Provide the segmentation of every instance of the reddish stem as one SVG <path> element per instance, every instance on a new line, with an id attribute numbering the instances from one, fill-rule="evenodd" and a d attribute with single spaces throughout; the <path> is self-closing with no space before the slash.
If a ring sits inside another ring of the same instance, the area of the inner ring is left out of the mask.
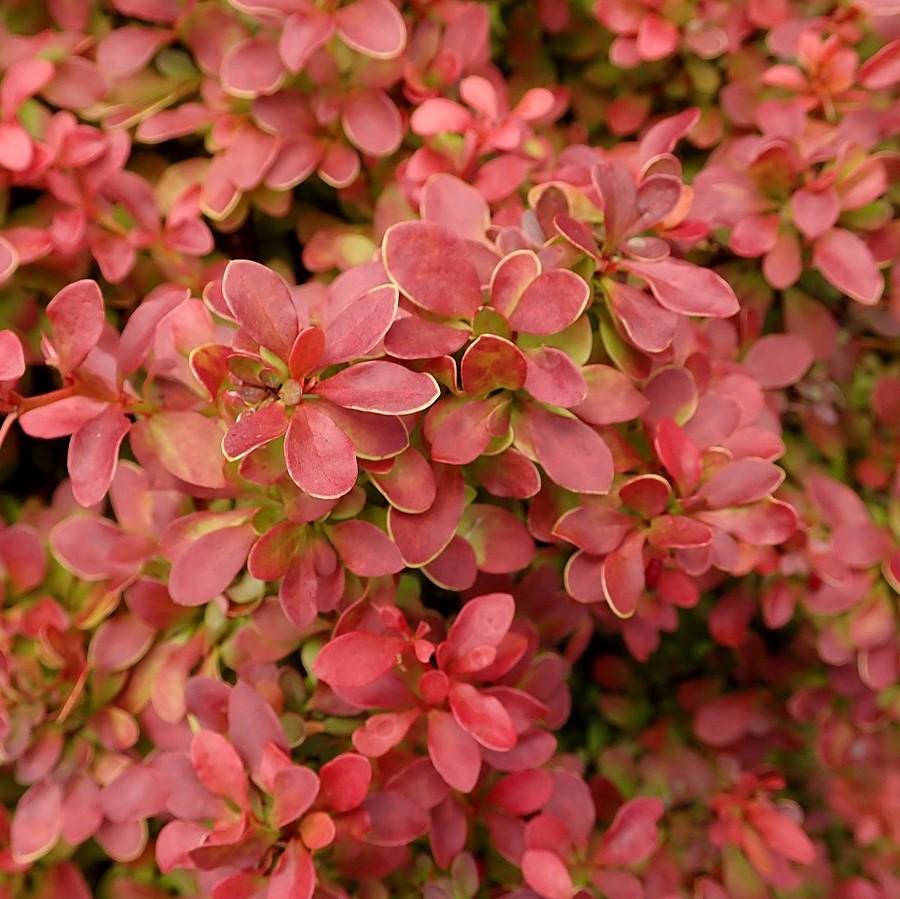
<path id="1" fill-rule="evenodd" d="M 71 384 L 45 394 L 32 397 L 16 397 L 16 406 L 19 414 L 29 411 L 33 409 L 42 407 L 66 398 L 73 396 L 77 393 L 76 385 Z"/>

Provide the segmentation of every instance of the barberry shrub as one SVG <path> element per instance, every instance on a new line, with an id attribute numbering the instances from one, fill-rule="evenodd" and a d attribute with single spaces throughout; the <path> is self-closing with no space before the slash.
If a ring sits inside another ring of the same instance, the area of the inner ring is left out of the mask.
<path id="1" fill-rule="evenodd" d="M 0 899 L 896 899 L 900 894 L 900 232 L 898 223 L 900 6 L 895 0 L 596 0 L 438 0 L 5 0 L 0 14 Z"/>

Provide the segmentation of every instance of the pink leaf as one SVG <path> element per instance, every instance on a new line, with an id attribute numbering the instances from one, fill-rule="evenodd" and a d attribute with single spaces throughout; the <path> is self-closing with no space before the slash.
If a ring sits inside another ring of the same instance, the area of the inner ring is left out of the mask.
<path id="1" fill-rule="evenodd" d="M 404 643 L 400 638 L 385 637 L 365 632 L 351 632 L 337 637 L 325 645 L 316 657 L 313 668 L 316 677 L 335 687 L 362 687 L 368 685 L 393 668 Z"/>
<path id="2" fill-rule="evenodd" d="M 651 262 L 630 261 L 622 266 L 646 281 L 659 303 L 668 310 L 685 315 L 693 315 L 726 318 L 736 313 L 740 307 L 732 289 L 723 278 L 711 270 L 674 258 L 668 258 Z"/>
<path id="3" fill-rule="evenodd" d="M 592 428 L 578 420 L 554 414 L 538 406 L 533 406 L 527 410 L 527 425 L 537 458 L 551 479 L 562 487 L 577 492 L 596 494 L 607 493 L 611 487 L 613 474 L 613 459 L 608 447 L 601 437 Z"/>
<path id="4" fill-rule="evenodd" d="M 895 86 L 900 80 L 900 40 L 894 40 L 884 46 L 863 63 L 858 72 L 860 83 L 869 90 L 880 90 Z"/>
<path id="5" fill-rule="evenodd" d="M 884 279 L 867 245 L 855 233 L 835 227 L 816 241 L 813 254 L 813 264 L 834 287 L 862 304 L 873 305 L 879 301 L 884 289 Z"/>
<path id="6" fill-rule="evenodd" d="M 108 406 L 103 412 L 81 425 L 71 438 L 68 451 L 68 467 L 74 498 L 83 506 L 90 507 L 104 498 L 115 475 L 120 445 L 131 428 L 131 421 L 115 406 Z"/>
<path id="7" fill-rule="evenodd" d="M 481 753 L 475 740 L 461 728 L 452 715 L 444 711 L 432 710 L 428 717 L 428 732 L 427 736 L 429 755 L 435 768 L 448 785 L 463 793 L 470 793 L 477 783 L 481 768 Z"/>
<path id="8" fill-rule="evenodd" d="M 362 577 L 377 577 L 396 573 L 404 569 L 404 563 L 399 551 L 395 545 L 385 533 L 373 524 L 365 521 L 357 520 L 337 523 L 329 532 L 329 538 L 340 556 L 343 563 L 352 572 Z"/>
<path id="9" fill-rule="evenodd" d="M 53 344 L 61 372 L 68 373 L 77 368 L 100 339 L 104 323 L 103 297 L 96 282 L 91 280 L 81 280 L 73 283 L 59 291 L 47 306 L 46 314 L 53 327 Z"/>
<path id="10" fill-rule="evenodd" d="M 106 76 L 111 79 L 124 78 L 143 69 L 160 48 L 171 39 L 168 31 L 133 25 L 127 25 L 110 32 L 97 46 L 96 57 L 97 64 Z"/>
<path id="11" fill-rule="evenodd" d="M 317 393 L 339 406 L 356 410 L 384 414 L 404 415 L 423 410 L 432 404 L 441 393 L 437 383 L 430 374 L 414 372 L 398 364 L 385 361 L 369 361 L 355 364 L 320 382 L 316 389 Z"/>
<path id="12" fill-rule="evenodd" d="M 288 17 L 282 28 L 278 49 L 282 60 L 289 71 L 296 73 L 303 69 L 314 53 L 329 40 L 334 31 L 334 24 L 331 16 L 313 7 Z"/>
<path id="13" fill-rule="evenodd" d="M 228 699 L 228 737 L 252 773 L 257 771 L 265 749 L 271 744 L 286 751 L 288 744 L 279 720 L 274 710 L 258 691 L 243 681 L 239 681 L 231 690 Z"/>
<path id="14" fill-rule="evenodd" d="M 383 248 L 384 264 L 391 279 L 413 303 L 437 315 L 471 319 L 481 302 L 481 287 L 478 275 L 465 243 L 445 228 L 431 222 L 401 222 L 389 228 L 385 235 Z"/>
<path id="15" fill-rule="evenodd" d="M 840 202 L 837 192 L 832 186 L 823 190 L 815 191 L 805 188 L 795 191 L 791 198 L 791 211 L 794 222 L 800 232 L 809 240 L 815 240 L 834 226 L 840 214 Z"/>
<path id="16" fill-rule="evenodd" d="M 219 75 L 223 88 L 229 93 L 237 97 L 250 98 L 271 94 L 278 90 L 286 74 L 274 42 L 266 37 L 256 37 L 235 44 L 226 54 L 221 64 Z"/>
<path id="17" fill-rule="evenodd" d="M 382 89 L 370 89 L 352 94 L 343 104 L 342 124 L 345 132 L 351 143 L 364 153 L 372 156 L 381 157 L 389 156 L 399 148 L 404 134 L 403 121 L 399 111 L 393 101 Z"/>
<path id="18" fill-rule="evenodd" d="M 803 376 L 814 360 L 812 348 L 804 336 L 793 334 L 770 334 L 764 336 L 751 346 L 744 360 L 744 366 L 764 389 L 784 388 L 798 382 Z"/>
<path id="19" fill-rule="evenodd" d="M 34 148 L 31 137 L 26 130 L 17 123 L 0 123 L 0 166 L 12 172 L 23 172 L 28 169 L 32 162 L 34 155 Z"/>
<path id="20" fill-rule="evenodd" d="M 333 499 L 344 495 L 355 485 L 358 471 L 355 451 L 350 439 L 332 419 L 311 402 L 303 402 L 295 408 L 288 427 L 285 440 L 285 458 L 289 475 L 296 485 L 314 497 L 325 499 Z"/>
<path id="21" fill-rule="evenodd" d="M 406 46 L 406 28 L 402 16 L 390 0 L 358 0 L 338 10 L 335 17 L 339 36 L 347 45 L 366 56 L 376 59 L 392 59 L 400 55 Z"/>
<path id="22" fill-rule="evenodd" d="M 473 187 L 454 175 L 439 173 L 430 177 L 422 189 L 419 203 L 421 216 L 425 220 L 445 227 L 461 238 L 474 241 L 482 241 L 490 224 L 490 211 L 487 203 L 481 193 Z"/>
<path id="23" fill-rule="evenodd" d="M 9 330 L 0 330 L 0 382 L 15 380 L 22 376 L 25 371 L 25 360 L 22 345 L 17 335 Z"/>
<path id="24" fill-rule="evenodd" d="M 63 817 L 62 800 L 62 790 L 58 783 L 47 780 L 30 786 L 19 800 L 12 821 L 10 831 L 10 847 L 13 860 L 19 865 L 27 865 L 44 855 L 55 845 L 61 833 Z"/>
<path id="25" fill-rule="evenodd" d="M 157 771 L 140 763 L 136 763 L 126 768 L 113 780 L 102 789 L 100 796 L 101 805 L 108 820 L 116 824 L 126 824 L 140 821 L 158 814 L 165 809 L 168 790 L 168 786 Z"/>
<path id="26" fill-rule="evenodd" d="M 219 733 L 211 730 L 199 730 L 193 736 L 190 747 L 192 765 L 199 781 L 214 794 L 230 799 L 240 807 L 246 806 L 248 794 L 248 783 L 242 760 L 231 743 Z"/>
<path id="27" fill-rule="evenodd" d="M 228 263 L 223 277 L 222 290 L 228 307 L 243 329 L 260 344 L 277 353 L 282 359 L 287 360 L 299 328 L 297 314 L 287 287 L 282 278 L 270 269 L 258 263 L 248 260 L 238 259 Z"/>

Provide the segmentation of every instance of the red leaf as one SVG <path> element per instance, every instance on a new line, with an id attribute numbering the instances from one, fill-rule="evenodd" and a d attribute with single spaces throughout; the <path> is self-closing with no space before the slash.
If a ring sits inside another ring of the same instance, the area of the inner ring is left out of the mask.
<path id="1" fill-rule="evenodd" d="M 366 798 L 372 778 L 372 766 L 368 759 L 354 753 L 343 753 L 323 765 L 320 771 L 321 785 L 321 800 L 325 807 L 336 813 L 343 813 L 358 807 Z"/>
<path id="2" fill-rule="evenodd" d="M 613 866 L 631 866 L 646 860 L 656 849 L 659 838 L 656 824 L 663 815 L 664 809 L 661 801 L 654 798 L 639 798 L 628 801 L 619 808 L 613 821 L 603 836 L 595 861 L 599 864 Z"/>
<path id="3" fill-rule="evenodd" d="M 258 343 L 278 354 L 282 359 L 287 360 L 299 329 L 298 317 L 287 286 L 281 277 L 265 266 L 250 260 L 239 259 L 229 262 L 225 270 L 222 282 L 222 292 L 229 308 L 243 330 Z"/>
<path id="4" fill-rule="evenodd" d="M 458 682 L 451 687 L 449 695 L 449 705 L 458 724 L 482 745 L 489 749 L 500 751 L 507 751 L 515 746 L 517 739 L 517 733 L 509 714 L 503 705 L 498 699 L 480 692 L 469 684 Z"/>
<path id="5" fill-rule="evenodd" d="M 451 540 L 459 523 L 465 504 L 465 486 L 460 469 L 445 465 L 438 474 L 437 493 L 435 500 L 426 512 L 416 515 L 406 513 L 392 507 L 388 512 L 388 531 L 408 566 L 418 567 L 427 564 L 438 556 Z"/>
<path id="6" fill-rule="evenodd" d="M 593 494 L 606 494 L 611 487 L 614 467 L 611 453 L 603 439 L 592 428 L 578 420 L 554 414 L 538 406 L 531 406 L 526 413 L 527 426 L 537 459 L 552 480 L 557 484 L 572 491 Z"/>
<path id="7" fill-rule="evenodd" d="M 550 335 L 558 333 L 573 323 L 584 311 L 590 299 L 590 287 L 578 274 L 564 269 L 553 269 L 542 274 L 529 284 L 508 316 L 509 323 L 513 330 L 540 335 Z"/>
<path id="8" fill-rule="evenodd" d="M 575 892 L 575 888 L 566 866 L 556 853 L 545 849 L 529 849 L 523 853 L 521 861 L 522 876 L 528 886 L 544 899 L 571 899 Z"/>
<path id="9" fill-rule="evenodd" d="M 313 402 L 303 402 L 295 408 L 287 430 L 285 442 L 285 459 L 289 475 L 296 485 L 312 496 L 323 499 L 334 499 L 344 495 L 355 486 L 358 471 L 355 451 L 350 439 L 338 425 Z"/>
<path id="10" fill-rule="evenodd" d="M 168 786 L 157 771 L 142 764 L 137 763 L 128 767 L 101 790 L 100 799 L 102 807 L 107 819 L 114 824 L 126 824 L 140 821 L 158 814 L 165 809 L 168 791 Z"/>
<path id="11" fill-rule="evenodd" d="M 271 790 L 273 798 L 272 820 L 276 827 L 282 828 L 301 817 L 312 805 L 319 793 L 320 785 L 319 777 L 309 768 L 290 764 L 276 773 L 274 777 Z"/>
<path id="12" fill-rule="evenodd" d="M 246 412 L 227 431 L 222 441 L 222 450 L 227 460 L 236 460 L 282 436 L 287 431 L 288 421 L 282 403 L 275 402 L 258 409 Z"/>
<path id="13" fill-rule="evenodd" d="M 440 389 L 431 374 L 414 372 L 398 364 L 385 361 L 369 361 L 355 364 L 320 382 L 316 389 L 317 393 L 341 407 L 381 414 L 405 415 L 423 410 L 432 404 L 440 394 Z"/>
<path id="14" fill-rule="evenodd" d="M 436 495 L 436 485 L 433 470 L 423 455 L 417 450 L 411 447 L 394 458 L 392 467 L 386 473 L 370 472 L 369 476 L 374 484 L 392 506 L 403 512 L 417 514 L 426 511 L 432 504 Z"/>
<path id="15" fill-rule="evenodd" d="M 836 227 L 815 241 L 812 263 L 834 287 L 862 304 L 873 305 L 881 298 L 884 288 L 884 279 L 866 243 L 854 233 Z"/>
<path id="16" fill-rule="evenodd" d="M 219 528 L 203 535 L 176 559 L 169 576 L 169 592 L 174 602 L 183 606 L 195 606 L 205 604 L 225 590 L 244 565 L 249 551 L 257 537 L 251 525 L 246 524 L 232 527 Z"/>
<path id="17" fill-rule="evenodd" d="M 696 513 L 696 517 L 727 532 L 738 539 L 755 546 L 777 546 L 791 537 L 797 529 L 797 514 L 793 507 L 786 503 L 776 500 L 764 500 L 753 504 L 736 508 L 706 511 Z"/>
<path id="18" fill-rule="evenodd" d="M 299 839 L 293 839 L 287 846 L 270 877 L 266 894 L 267 899 L 311 899 L 316 888 L 316 875 L 315 866 L 311 856 L 303 846 Z"/>
<path id="19" fill-rule="evenodd" d="M 481 753 L 475 740 L 461 728 L 451 714 L 433 709 L 428 715 L 428 733 L 427 738 L 429 755 L 435 768 L 448 785 L 463 793 L 470 793 L 477 783 L 481 768 Z"/>
<path id="20" fill-rule="evenodd" d="M 772 494 L 784 480 L 784 472 L 776 464 L 760 459 L 748 458 L 729 463 L 721 468 L 703 485 L 698 494 L 705 498 L 711 508 L 721 508 L 754 502 Z"/>
<path id="21" fill-rule="evenodd" d="M 707 526 L 688 517 L 676 515 L 661 515 L 653 519 L 647 535 L 647 540 L 652 546 L 671 549 L 686 549 L 707 546 L 712 542 L 712 533 Z"/>
<path id="22" fill-rule="evenodd" d="M 700 478 L 701 460 L 700 451 L 693 442 L 677 424 L 670 419 L 665 419 L 657 425 L 654 440 L 657 455 L 665 468 L 677 483 L 682 493 L 686 495 L 692 493 Z"/>
<path id="23" fill-rule="evenodd" d="M 279 720 L 271 705 L 252 687 L 240 680 L 231 690 L 228 700 L 228 736 L 232 744 L 238 751 L 252 774 L 256 772 L 264 751 L 270 743 L 285 750 L 289 747 Z"/>
<path id="24" fill-rule="evenodd" d="M 385 533 L 373 524 L 359 520 L 340 522 L 328 530 L 328 536 L 340 556 L 343 563 L 352 572 L 362 577 L 377 577 L 396 573 L 404 569 L 404 563 L 399 551 L 395 545 Z"/>
<path id="25" fill-rule="evenodd" d="M 622 266 L 645 280 L 659 303 L 668 310 L 685 315 L 693 315 L 726 318 L 736 313 L 740 307 L 733 290 L 722 277 L 712 271 L 675 258 L 667 258 L 651 262 L 629 261 Z"/>
<path id="26" fill-rule="evenodd" d="M 232 744 L 220 734 L 210 730 L 200 730 L 195 733 L 191 742 L 191 761 L 198 779 L 212 793 L 230 799 L 240 807 L 246 806 L 248 795 L 248 781 L 241 758 Z"/>
<path id="27" fill-rule="evenodd" d="M 226 486 L 223 468 L 224 461 L 221 449 L 222 432 L 216 420 L 193 411 L 159 411 L 149 419 L 149 432 L 159 461 L 167 471 L 189 484 L 214 489 Z"/>
<path id="28" fill-rule="evenodd" d="M 749 806 L 747 813 L 750 823 L 763 839 L 774 851 L 790 860 L 800 864 L 810 865 L 816 860 L 816 848 L 802 828 L 785 814 L 781 814 L 774 809 L 757 804 Z"/>
<path id="29" fill-rule="evenodd" d="M 480 280 L 465 243 L 446 229 L 431 222 L 401 222 L 389 228 L 384 237 L 383 249 L 384 265 L 391 279 L 413 303 L 437 315 L 471 319 L 481 303 L 481 291 Z"/>
<path id="30" fill-rule="evenodd" d="M 104 322 L 104 311 L 103 298 L 97 283 L 92 280 L 80 280 L 68 285 L 56 294 L 47 307 L 46 314 L 53 327 L 53 344 L 61 371 L 67 373 L 77 368 L 101 338 Z"/>
<path id="31" fill-rule="evenodd" d="M 316 677 L 334 687 L 363 687 L 371 683 L 393 668 L 405 642 L 399 638 L 387 637 L 360 631 L 355 631 L 338 636 L 322 647 L 313 664 L 313 671 Z"/>
<path id="32" fill-rule="evenodd" d="M 398 302 L 398 291 L 394 286 L 384 285 L 371 290 L 340 311 L 326 326 L 326 348 L 321 363 L 322 367 L 361 358 L 370 352 L 382 341 L 394 320 Z"/>
<path id="33" fill-rule="evenodd" d="M 504 593 L 494 593 L 477 597 L 464 604 L 447 635 L 447 643 L 456 658 L 463 658 L 477 648 L 483 646 L 498 646 L 510 629 L 515 615 L 515 601 L 511 595 Z"/>
<path id="34" fill-rule="evenodd" d="M 639 417 L 648 408 L 648 402 L 635 387 L 630 377 L 607 365 L 589 365 L 580 370 L 587 386 L 587 395 L 584 401 L 573 407 L 572 411 L 588 423 L 599 426 L 629 421 Z"/>
<path id="35" fill-rule="evenodd" d="M 601 570 L 601 579 L 604 597 L 615 614 L 623 619 L 634 615 L 645 585 L 645 570 L 643 554 L 644 537 L 643 533 L 635 533 L 625 540 L 621 546 L 605 558 Z"/>
<path id="36" fill-rule="evenodd" d="M 603 282 L 608 293 L 610 306 L 627 337 L 634 346 L 647 352 L 655 353 L 664 351 L 671 343 L 674 337 L 678 321 L 678 315 L 662 307 L 643 290 L 609 279 Z"/>
<path id="37" fill-rule="evenodd" d="M 74 497 L 81 505 L 88 507 L 98 503 L 106 494 L 115 474 L 120 446 L 131 427 L 131 421 L 115 406 L 108 406 L 103 412 L 81 425 L 71 438 L 68 450 L 68 467 Z"/>
<path id="38" fill-rule="evenodd" d="M 16 864 L 27 865 L 44 855 L 55 845 L 61 833 L 63 817 L 62 800 L 62 788 L 56 783 L 48 780 L 32 785 L 20 798 L 11 822 L 10 835 L 10 845 L 12 857 Z"/>
<path id="39" fill-rule="evenodd" d="M 524 387 L 535 400 L 562 408 L 572 408 L 583 402 L 587 396 L 588 388 L 580 369 L 567 353 L 553 347 L 544 347 L 527 351 L 527 375 Z"/>
<path id="40" fill-rule="evenodd" d="M 521 350 L 512 343 L 504 338 L 489 334 L 479 336 L 466 350 L 460 364 L 461 379 L 464 391 L 471 396 L 480 396 L 501 388 L 514 391 L 522 387 L 526 380 L 526 360 Z"/>

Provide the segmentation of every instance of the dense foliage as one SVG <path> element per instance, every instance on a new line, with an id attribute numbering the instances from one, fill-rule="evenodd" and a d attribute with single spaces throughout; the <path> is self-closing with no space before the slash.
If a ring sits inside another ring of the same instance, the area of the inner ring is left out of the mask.
<path id="1" fill-rule="evenodd" d="M 321 0 L 2 0 L 0 14 L 0 891 L 1 899 L 413 899 L 896 899 L 900 894 L 900 227 L 896 214 L 900 119 L 900 2 L 891 0 Z"/>

